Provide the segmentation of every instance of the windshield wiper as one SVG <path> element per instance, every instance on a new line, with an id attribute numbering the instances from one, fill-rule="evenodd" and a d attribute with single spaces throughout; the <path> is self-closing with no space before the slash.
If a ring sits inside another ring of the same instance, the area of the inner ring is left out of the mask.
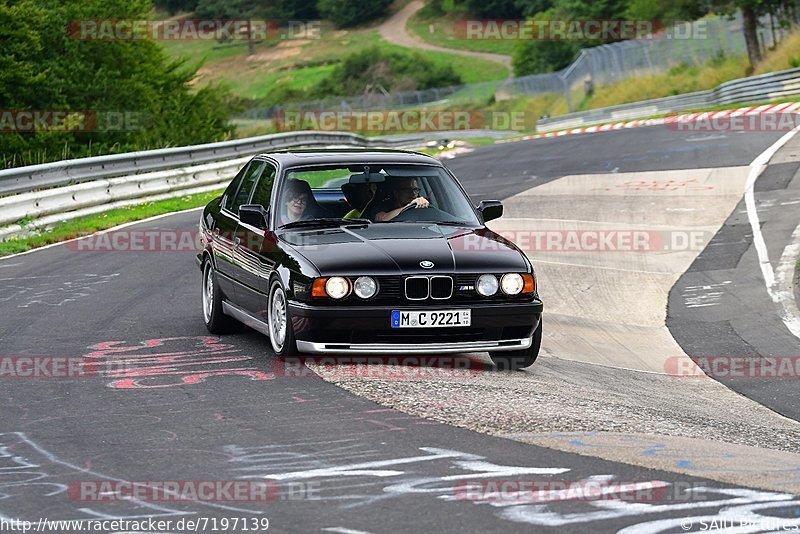
<path id="1" fill-rule="evenodd" d="M 321 218 L 300 220 L 291 222 L 280 226 L 279 228 L 285 229 L 301 227 L 324 226 L 334 226 L 356 224 L 369 224 L 372 222 L 367 219 L 349 219 L 347 220 L 339 218 Z"/>
<path id="2" fill-rule="evenodd" d="M 434 224 L 448 226 L 475 226 L 475 224 L 467 221 L 432 221 L 422 220 L 420 221 L 407 221 L 409 222 L 413 222 L 429 224 Z"/>
<path id="3" fill-rule="evenodd" d="M 352 219 L 343 220 L 346 225 L 356 225 L 371 224 L 372 222 L 371 220 L 362 218 L 354 218 Z"/>

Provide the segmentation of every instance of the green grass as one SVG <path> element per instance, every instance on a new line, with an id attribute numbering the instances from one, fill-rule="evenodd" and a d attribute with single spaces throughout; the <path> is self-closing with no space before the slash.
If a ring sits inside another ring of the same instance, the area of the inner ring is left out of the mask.
<path id="1" fill-rule="evenodd" d="M 741 56 L 733 56 L 710 61 L 703 65 L 697 66 L 677 65 L 664 74 L 629 79 L 612 85 L 598 87 L 592 96 L 579 103 L 573 101 L 578 111 L 616 105 L 650 99 L 687 93 L 714 88 L 724 82 L 746 76 L 747 60 Z"/>
<path id="2" fill-rule="evenodd" d="M 289 177 L 294 179 L 303 180 L 309 183 L 312 188 L 320 188 L 328 182 L 332 180 L 349 177 L 352 173 L 346 168 L 336 168 L 336 169 L 297 171 L 290 173 Z"/>
<path id="3" fill-rule="evenodd" d="M 464 12 L 453 11 L 442 17 L 426 17 L 418 11 L 408 22 L 407 29 L 414 35 L 431 44 L 444 47 L 464 50 L 512 55 L 516 40 L 468 39 L 460 38 L 456 29 L 457 22 L 461 19 L 471 18 Z"/>
<path id="4" fill-rule="evenodd" d="M 140 204 L 124 208 L 119 208 L 100 213 L 82 217 L 56 224 L 39 234 L 0 242 L 0 257 L 27 251 L 47 245 L 83 236 L 130 222 L 144 219 L 158 215 L 204 206 L 221 194 L 221 190 Z"/>
<path id="5" fill-rule="evenodd" d="M 415 51 L 392 44 L 382 39 L 374 29 L 336 30 L 323 26 L 320 39 L 260 43 L 256 45 L 254 56 L 248 56 L 246 43 L 236 46 L 221 47 L 218 43 L 205 41 L 163 41 L 162 46 L 169 57 L 173 59 L 187 58 L 190 65 L 203 64 L 194 83 L 201 86 L 214 82 L 221 82 L 229 86 L 235 95 L 252 99 L 263 98 L 278 84 L 297 89 L 309 88 L 327 75 L 344 56 L 376 45 L 383 50 L 409 54 Z M 425 51 L 424 56 L 439 65 L 452 65 L 465 84 L 506 79 L 509 70 L 499 63 L 445 53 Z"/>

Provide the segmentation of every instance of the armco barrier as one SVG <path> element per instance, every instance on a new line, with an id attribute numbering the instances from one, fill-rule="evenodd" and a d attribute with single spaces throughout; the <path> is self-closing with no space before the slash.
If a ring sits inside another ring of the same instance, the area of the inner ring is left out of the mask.
<path id="1" fill-rule="evenodd" d="M 550 119 L 540 120 L 537 124 L 537 132 L 548 132 L 618 120 L 639 119 L 691 109 L 698 109 L 712 106 L 730 104 L 773 100 L 800 95 L 800 67 L 726 82 L 711 90 L 661 98 L 563 115 Z"/>
<path id="2" fill-rule="evenodd" d="M 369 138 L 346 132 L 301 131 L 209 144 L 69 160 L 0 171 L 0 196 L 0 214 L 0 240 L 24 234 L 55 222 L 142 202 L 221 189 L 252 155 L 279 149 L 317 146 L 406 147 L 420 146 L 428 138 L 486 136 L 505 137 L 515 133 L 510 131 L 469 130 L 465 131 L 410 134 Z M 17 224 L 24 220 L 29 221 L 24 226 Z"/>
<path id="3" fill-rule="evenodd" d="M 370 146 L 393 144 L 388 140 L 373 140 L 351 133 L 337 132 L 301 131 L 206 144 L 76 159 L 10 169 L 0 171 L 0 196 L 50 187 L 63 186 L 108 177 L 130 175 L 150 171 L 181 167 L 225 160 L 272 150 L 302 146 L 337 145 Z"/>
<path id="4" fill-rule="evenodd" d="M 44 216 L 67 212 L 118 201 L 136 199 L 174 192 L 182 192 L 200 187 L 216 185 L 221 187 L 232 178 L 251 156 L 221 162 L 108 179 L 94 180 L 73 185 L 31 192 L 0 198 L 0 226 L 5 226 L 25 218 L 37 219 Z"/>

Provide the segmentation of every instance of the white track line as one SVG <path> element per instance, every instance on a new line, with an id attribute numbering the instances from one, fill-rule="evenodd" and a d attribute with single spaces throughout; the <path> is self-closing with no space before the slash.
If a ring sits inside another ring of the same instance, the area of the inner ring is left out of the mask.
<path id="1" fill-rule="evenodd" d="M 799 126 L 787 133 L 761 154 L 751 163 L 745 193 L 745 200 L 748 217 L 753 234 L 753 239 L 766 289 L 775 304 L 779 307 L 781 319 L 793 335 L 800 339 L 800 316 L 792 291 L 784 284 L 776 283 L 775 273 L 769 259 L 767 247 L 760 227 L 760 223 L 754 197 L 754 187 L 756 179 L 766 168 L 769 161 L 779 149 L 783 147 L 800 130 Z M 792 244 L 784 250 L 784 256 L 791 251 Z"/>

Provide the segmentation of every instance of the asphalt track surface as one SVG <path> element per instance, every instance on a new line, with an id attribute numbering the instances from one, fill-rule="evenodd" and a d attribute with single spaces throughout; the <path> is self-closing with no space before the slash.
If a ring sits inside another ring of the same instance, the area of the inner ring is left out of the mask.
<path id="1" fill-rule="evenodd" d="M 746 373 L 731 373 L 727 365 L 710 374 L 729 387 L 792 419 L 800 420 L 800 390 L 797 386 L 797 375 L 790 376 L 789 370 L 797 371 L 800 358 L 800 340 L 776 316 L 775 305 L 765 288 L 744 199 L 736 207 L 717 234 L 673 287 L 670 293 L 667 324 L 676 340 L 693 359 L 708 368 L 719 361 L 760 362 L 765 357 L 774 357 L 776 362 L 784 362 L 783 372 L 776 363 L 776 375 L 750 376 Z M 800 144 L 795 137 L 758 179 L 754 188 L 754 198 L 758 209 L 760 226 L 772 265 L 779 264 L 786 247 L 797 240 L 800 216 Z M 798 254 L 796 250 L 787 256 L 791 277 Z"/>
<path id="2" fill-rule="evenodd" d="M 4 379 L 0 391 L 0 519 L 164 518 L 267 517 L 276 532 L 330 532 L 505 531 L 611 532 L 629 528 L 626 532 L 681 531 L 681 518 L 717 515 L 724 508 L 760 506 L 775 517 L 797 518 L 800 505 L 789 495 L 730 487 L 720 483 L 572 454 L 498 438 L 410 416 L 362 399 L 316 377 L 281 377 L 264 337 L 251 331 L 218 339 L 207 335 L 200 312 L 200 275 L 191 252 L 115 253 L 80 251 L 75 243 L 0 260 L 0 344 L 4 356 L 82 356 L 94 372 L 84 377 L 28 380 Z M 568 174 L 619 172 L 747 165 L 781 134 L 699 135 L 656 127 L 490 146 L 448 162 L 475 200 L 505 197 Z M 657 502 L 635 503 L 568 501 L 538 503 L 478 502 L 459 498 L 454 488 L 461 480 L 607 480 L 704 487 L 689 502 L 670 492 Z M 280 492 L 271 502 L 88 502 L 74 499 L 66 489 L 78 481 L 266 480 L 277 482 Z M 135 225 L 131 229 L 195 230 L 199 213 L 193 211 Z"/>

